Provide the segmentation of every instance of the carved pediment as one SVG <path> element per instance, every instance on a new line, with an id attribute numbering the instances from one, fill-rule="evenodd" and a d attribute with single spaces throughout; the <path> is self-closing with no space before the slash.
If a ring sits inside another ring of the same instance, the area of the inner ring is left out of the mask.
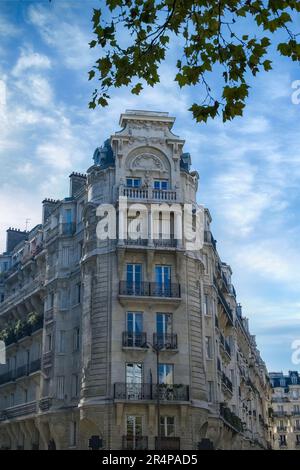
<path id="1" fill-rule="evenodd" d="M 156 156 L 152 154 L 148 153 L 143 153 L 145 154 L 139 155 L 132 161 L 132 169 L 150 170 L 157 171 L 165 171 L 164 165 L 163 164 L 161 160 Z"/>

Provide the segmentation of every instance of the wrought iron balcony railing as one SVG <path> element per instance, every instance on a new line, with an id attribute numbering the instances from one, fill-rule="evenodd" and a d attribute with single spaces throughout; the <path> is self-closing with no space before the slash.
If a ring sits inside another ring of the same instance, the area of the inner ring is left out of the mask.
<path id="1" fill-rule="evenodd" d="M 226 339 L 222 333 L 220 333 L 220 341 L 221 345 L 225 351 L 228 355 L 229 356 L 231 357 L 231 348 L 229 343 Z"/>
<path id="2" fill-rule="evenodd" d="M 28 364 L 27 364 L 20 366 L 15 370 L 6 372 L 6 373 L 0 375 L 0 385 L 11 382 L 17 379 L 28 376 L 30 374 L 39 371 L 41 368 L 41 359 L 36 359 L 38 360 L 33 361 Z"/>
<path id="3" fill-rule="evenodd" d="M 159 349 L 163 349 L 172 350 L 177 349 L 177 334 L 165 333 L 154 333 L 153 336 L 153 343 L 154 345 L 159 347 Z"/>
<path id="4" fill-rule="evenodd" d="M 155 449 L 158 450 L 180 450 L 180 437 L 169 437 L 161 436 L 160 438 L 156 437 L 155 440 Z"/>
<path id="5" fill-rule="evenodd" d="M 277 428 L 277 432 L 287 432 L 287 426 L 278 426 Z"/>
<path id="6" fill-rule="evenodd" d="M 0 421 L 2 420 L 6 420 L 21 416 L 23 416 L 31 414 L 35 414 L 37 411 L 37 402 L 35 401 L 10 407 L 4 410 L 0 413 Z"/>
<path id="7" fill-rule="evenodd" d="M 148 448 L 148 437 L 146 436 L 123 436 L 122 441 L 122 446 L 123 450 L 147 450 Z"/>
<path id="8" fill-rule="evenodd" d="M 189 401 L 189 386 L 181 384 L 159 384 L 159 385 L 147 383 L 133 383 L 129 384 L 123 383 L 114 383 L 114 398 L 120 400 L 157 400 L 157 393 L 159 393 L 159 399 L 162 401 Z"/>
<path id="9" fill-rule="evenodd" d="M 14 381 L 16 377 L 16 371 L 12 370 L 14 371 L 9 371 L 0 375 L 0 385 Z"/>
<path id="10" fill-rule="evenodd" d="M 231 325 L 233 325 L 233 314 L 231 309 L 229 305 L 224 296 L 220 290 L 219 288 L 218 291 L 218 295 L 220 302 L 222 305 L 226 313 Z"/>
<path id="11" fill-rule="evenodd" d="M 146 333 L 143 332 L 139 333 L 135 332 L 125 331 L 122 336 L 122 341 L 123 347 L 138 348 L 145 348 L 147 347 L 146 340 L 147 342 L 147 337 Z"/>
<path id="12" fill-rule="evenodd" d="M 151 282 L 143 282 L 135 283 L 127 281 L 120 281 L 119 288 L 119 295 L 130 296 L 157 297 L 170 298 L 181 298 L 181 293 L 180 284 L 176 283 L 171 283 L 167 285 L 163 285 L 159 283 Z"/>
<path id="13" fill-rule="evenodd" d="M 232 383 L 230 379 L 226 376 L 224 372 L 222 372 L 222 382 L 228 390 L 232 393 L 233 389 Z"/>

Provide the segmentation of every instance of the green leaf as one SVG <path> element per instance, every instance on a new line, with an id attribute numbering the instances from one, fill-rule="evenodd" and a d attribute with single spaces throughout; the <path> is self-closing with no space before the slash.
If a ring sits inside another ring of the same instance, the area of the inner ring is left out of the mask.
<path id="1" fill-rule="evenodd" d="M 139 95 L 140 91 L 144 88 L 143 87 L 141 83 L 138 83 L 132 88 L 131 93 L 134 94 Z"/>

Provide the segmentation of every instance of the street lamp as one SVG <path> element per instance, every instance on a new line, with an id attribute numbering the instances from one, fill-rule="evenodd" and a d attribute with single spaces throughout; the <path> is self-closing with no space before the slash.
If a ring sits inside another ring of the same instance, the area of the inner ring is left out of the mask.
<path id="1" fill-rule="evenodd" d="M 157 386 L 156 384 L 157 390 L 156 404 L 157 420 L 157 449 L 161 451 L 161 438 L 160 417 L 160 400 L 159 379 L 159 355 L 162 349 L 164 349 L 164 345 L 163 342 L 156 341 L 158 342 L 154 344 L 153 344 L 149 342 L 145 342 L 144 345 L 146 347 L 150 346 L 152 349 L 156 354 L 156 380 Z"/>

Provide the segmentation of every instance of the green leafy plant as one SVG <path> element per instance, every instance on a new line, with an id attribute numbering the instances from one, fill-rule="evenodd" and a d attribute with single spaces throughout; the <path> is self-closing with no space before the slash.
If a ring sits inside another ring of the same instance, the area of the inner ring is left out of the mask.
<path id="1" fill-rule="evenodd" d="M 121 0 L 105 0 L 103 9 L 94 9 L 92 21 L 95 38 L 90 43 L 91 48 L 99 47 L 101 55 L 89 73 L 89 80 L 98 79 L 100 83 L 100 89 L 95 89 L 89 104 L 90 108 L 108 106 L 109 94 L 111 88 L 130 87 L 132 93 L 137 95 L 142 91 L 144 84 L 152 86 L 160 82 L 159 66 L 165 60 L 170 42 L 176 36 L 178 40 L 176 63 L 177 71 L 174 79 L 180 87 L 200 85 L 200 89 L 203 93 L 203 99 L 191 105 L 190 110 L 197 122 L 204 122 L 221 114 L 224 122 L 242 114 L 249 91 L 248 75 L 256 76 L 258 72 L 271 70 L 270 49 L 275 47 L 279 54 L 299 63 L 300 57 L 300 44 L 298 34 L 291 29 L 293 20 L 299 20 L 300 4 L 299 0 Z M 211 83 L 221 83 L 221 91 L 212 88 Z"/>

